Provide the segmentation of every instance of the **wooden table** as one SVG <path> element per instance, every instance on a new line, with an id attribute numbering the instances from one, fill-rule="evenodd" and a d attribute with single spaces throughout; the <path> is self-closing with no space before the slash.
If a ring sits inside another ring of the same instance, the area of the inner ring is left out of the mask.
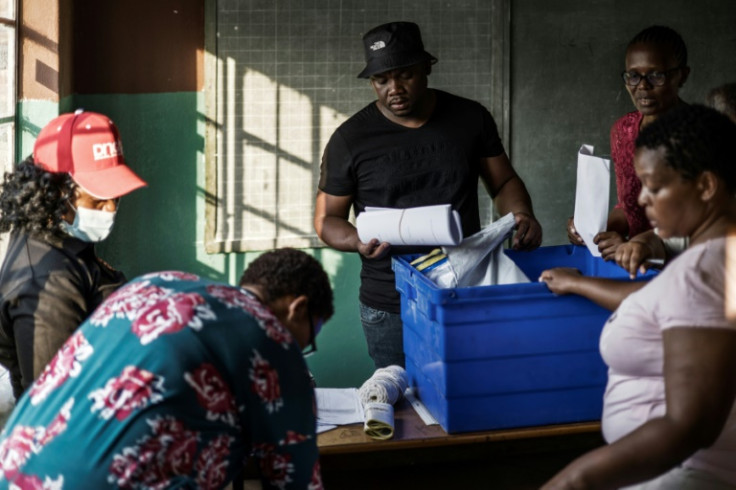
<path id="1" fill-rule="evenodd" d="M 371 489 L 442 488 L 485 488 L 518 490 L 537 487 L 577 456 L 603 444 L 599 422 L 593 422 L 453 434 L 448 434 L 438 425 L 427 426 L 407 401 L 403 400 L 395 408 L 394 438 L 386 441 L 376 441 L 365 435 L 361 424 L 342 426 L 319 435 L 318 440 L 324 481 L 327 488 Z"/>

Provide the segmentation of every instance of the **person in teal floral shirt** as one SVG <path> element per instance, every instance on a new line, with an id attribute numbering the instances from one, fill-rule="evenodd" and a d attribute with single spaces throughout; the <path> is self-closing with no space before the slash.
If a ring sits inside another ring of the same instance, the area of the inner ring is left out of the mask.
<path id="1" fill-rule="evenodd" d="M 315 399 L 302 349 L 313 343 L 322 323 L 333 315 L 332 293 L 327 276 L 319 263 L 308 254 L 292 249 L 280 249 L 260 255 L 245 271 L 238 288 L 187 273 L 172 271 L 148 274 L 131 281 L 108 298 L 70 338 L 20 400 L 0 437 L 0 488 L 222 488 L 236 477 L 249 457 L 257 458 L 264 488 L 322 488 L 315 431 Z"/>

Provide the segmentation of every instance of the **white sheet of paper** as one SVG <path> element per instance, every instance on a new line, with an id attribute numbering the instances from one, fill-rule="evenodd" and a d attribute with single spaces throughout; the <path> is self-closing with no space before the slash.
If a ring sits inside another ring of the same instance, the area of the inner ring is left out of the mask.
<path id="1" fill-rule="evenodd" d="M 426 206 L 401 209 L 388 208 L 368 207 L 357 217 L 356 224 L 360 240 L 365 243 L 375 238 L 382 242 L 387 242 L 393 245 L 426 245 L 431 246 L 456 245 L 462 241 L 462 228 L 459 213 L 453 210 L 449 204 L 444 205 Z"/>
<path id="2" fill-rule="evenodd" d="M 593 240 L 595 235 L 606 229 L 608 215 L 610 180 L 610 159 L 594 156 L 594 146 L 583 144 L 578 152 L 577 165 L 577 177 L 574 216 L 574 226 L 593 256 L 598 257 L 602 256 Z"/>
<path id="3" fill-rule="evenodd" d="M 324 424 L 317 420 L 316 433 L 319 434 L 336 428 L 339 426 L 332 424 Z"/>
<path id="4" fill-rule="evenodd" d="M 503 251 L 503 242 L 512 231 L 515 225 L 515 219 L 512 212 L 495 221 L 478 232 L 464 239 L 462 243 L 455 247 L 442 247 L 450 262 L 455 278 L 455 284 L 451 287 L 468 287 L 529 282 L 526 276 L 511 259 L 506 256 Z"/>
<path id="5" fill-rule="evenodd" d="M 362 405 L 360 401 L 357 388 L 316 388 L 315 391 L 317 406 L 317 416 L 318 426 L 339 425 L 344 425 L 364 422 L 365 417 Z"/>

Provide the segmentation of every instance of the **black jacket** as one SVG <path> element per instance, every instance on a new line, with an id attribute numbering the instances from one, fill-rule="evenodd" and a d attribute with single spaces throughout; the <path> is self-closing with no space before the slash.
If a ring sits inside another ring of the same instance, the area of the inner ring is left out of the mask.
<path id="1" fill-rule="evenodd" d="M 16 399 L 42 372 L 46 365 L 73 332 L 107 296 L 125 282 L 125 276 L 97 257 L 93 245 L 70 237 L 46 240 L 20 233 L 12 233 L 5 258 L 0 271 L 0 363 L 9 370 Z"/>

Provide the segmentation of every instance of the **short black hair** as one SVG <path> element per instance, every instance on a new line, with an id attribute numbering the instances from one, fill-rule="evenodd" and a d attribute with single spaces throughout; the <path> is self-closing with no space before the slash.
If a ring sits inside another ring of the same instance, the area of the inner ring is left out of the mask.
<path id="1" fill-rule="evenodd" d="M 678 63 L 678 67 L 686 67 L 688 62 L 688 56 L 686 44 L 680 34 L 670 27 L 658 25 L 653 25 L 642 30 L 628 43 L 627 50 L 633 45 L 641 43 L 654 44 L 671 48 L 674 56 Z"/>
<path id="2" fill-rule="evenodd" d="M 332 317 L 334 311 L 332 290 L 327 275 L 319 262 L 313 257 L 301 251 L 291 248 L 281 248 L 264 253 L 250 263 L 243 273 L 240 282 L 240 286 L 251 284 L 260 286 L 264 295 L 263 301 L 267 303 L 290 294 L 307 296 L 311 313 L 320 317 L 325 321 Z"/>
<path id="3" fill-rule="evenodd" d="M 636 147 L 655 150 L 661 147 L 665 149 L 665 163 L 680 173 L 684 179 L 692 180 L 705 171 L 711 171 L 722 179 L 732 194 L 736 189 L 736 125 L 724 114 L 703 105 L 689 105 L 681 104 L 660 116 L 653 122 L 642 129 L 636 140 Z"/>
<path id="4" fill-rule="evenodd" d="M 67 211 L 67 202 L 74 194 L 75 184 L 68 173 L 48 172 L 34 163 L 31 156 L 15 165 L 14 172 L 5 172 L 2 187 L 0 191 L 0 232 L 19 231 L 38 236 L 44 237 L 61 234 L 60 224 L 62 219 L 62 215 Z"/>

